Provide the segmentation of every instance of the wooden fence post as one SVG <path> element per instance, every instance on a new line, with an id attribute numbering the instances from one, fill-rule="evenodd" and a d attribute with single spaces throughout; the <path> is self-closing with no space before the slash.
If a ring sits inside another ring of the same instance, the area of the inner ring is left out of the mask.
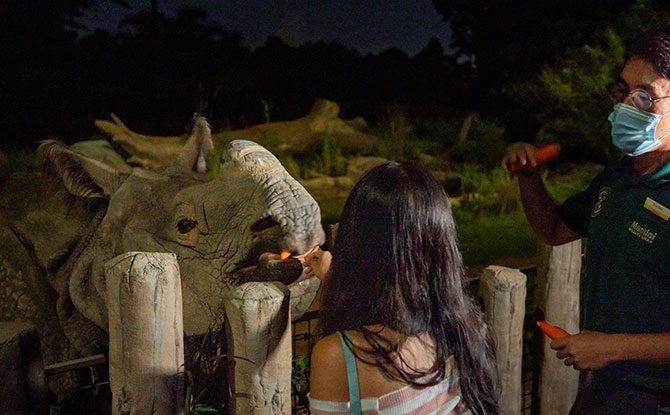
<path id="1" fill-rule="evenodd" d="M 249 282 L 238 287 L 227 294 L 224 300 L 226 315 L 229 354 L 233 355 L 232 375 L 229 379 L 232 391 L 229 415 L 287 415 L 291 413 L 291 380 L 292 360 L 289 291 L 284 284 L 277 282 Z"/>
<path id="2" fill-rule="evenodd" d="M 0 322 L 0 364 L 3 373 L 0 379 L 0 406 L 5 414 L 25 415 L 32 414 L 46 414 L 47 410 L 46 389 L 45 379 L 39 335 L 34 327 L 30 323 L 16 322 Z"/>
<path id="3" fill-rule="evenodd" d="M 515 269 L 492 265 L 483 270 L 480 280 L 480 294 L 484 300 L 485 306 L 486 320 L 494 341 L 501 393 L 500 402 L 500 414 L 505 415 L 517 415 L 521 413 L 522 403 L 522 360 L 523 326 L 525 314 L 526 282 L 526 275 Z"/>
<path id="4" fill-rule="evenodd" d="M 579 314 L 581 255 L 581 239 L 570 243 L 558 246 L 549 246 L 541 243 L 539 249 L 539 260 L 535 295 L 537 307 L 543 312 L 546 321 L 554 325 L 558 325 L 573 334 L 579 332 Z M 563 415 L 568 413 L 575 399 L 578 390 L 579 372 L 570 367 L 566 367 L 562 360 L 556 358 L 555 351 L 549 347 L 550 339 L 543 335 L 543 353 L 540 372 L 539 389 L 538 393 L 542 415 Z"/>
<path id="5" fill-rule="evenodd" d="M 105 269 L 110 340 L 109 359 L 110 385 L 112 393 L 112 415 L 152 414 L 157 415 L 184 415 L 184 355 L 181 284 L 177 259 L 173 253 L 128 252 L 112 259 L 106 263 Z"/>

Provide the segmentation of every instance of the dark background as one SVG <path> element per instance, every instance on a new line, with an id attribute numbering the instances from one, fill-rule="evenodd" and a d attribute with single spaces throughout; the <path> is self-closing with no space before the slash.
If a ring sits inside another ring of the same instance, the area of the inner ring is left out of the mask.
<path id="1" fill-rule="evenodd" d="M 42 1 L 32 0 L 16 1 L 0 0 L 0 136 L 2 147 L 33 148 L 38 140 L 54 137 L 70 143 L 97 135 L 93 119 L 107 119 L 113 111 L 135 131 L 158 135 L 173 135 L 185 132 L 192 114 L 197 111 L 209 118 L 215 131 L 305 116 L 316 98 L 328 98 L 340 104 L 343 119 L 361 115 L 373 124 L 380 121 L 389 103 L 404 108 L 410 119 L 459 120 L 472 113 L 496 126 L 501 141 L 565 141 L 568 156 L 599 160 L 608 159 L 606 117 L 611 108 L 601 88 L 616 77 L 623 59 L 620 46 L 667 18 L 668 5 L 652 0 L 569 1 L 565 0 L 436 0 L 407 9 L 409 2 L 349 1 L 274 2 L 268 1 L 189 2 L 196 7 L 181 7 L 176 1 L 84 0 Z"/>

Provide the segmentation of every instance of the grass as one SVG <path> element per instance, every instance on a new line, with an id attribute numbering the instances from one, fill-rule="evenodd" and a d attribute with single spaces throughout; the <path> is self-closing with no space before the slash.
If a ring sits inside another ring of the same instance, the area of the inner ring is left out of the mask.
<path id="1" fill-rule="evenodd" d="M 535 256 L 537 249 L 537 237 L 529 225 L 521 208 L 517 180 L 506 175 L 500 175 L 500 168 L 487 172 L 483 170 L 473 173 L 473 167 L 466 167 L 464 184 L 475 183 L 474 189 L 464 201 L 453 206 L 453 213 L 459 235 L 460 247 L 466 266 L 485 266 L 504 258 L 526 258 Z M 549 192 L 558 203 L 562 203 L 566 198 L 586 188 L 593 177 L 601 170 L 602 166 L 595 164 L 587 164 L 579 166 L 565 166 L 552 171 L 545 171 L 543 175 Z"/>
<path id="2" fill-rule="evenodd" d="M 527 222 L 522 212 L 517 212 L 500 215 L 482 215 L 476 216 L 469 212 L 456 207 L 453 211 L 459 237 L 459 247 L 467 266 L 488 265 L 501 258 L 517 257 L 533 257 L 537 249 L 537 238 Z"/>

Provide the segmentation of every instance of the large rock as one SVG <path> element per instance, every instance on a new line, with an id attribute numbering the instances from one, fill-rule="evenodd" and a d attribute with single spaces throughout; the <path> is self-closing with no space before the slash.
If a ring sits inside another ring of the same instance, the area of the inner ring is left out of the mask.
<path id="1" fill-rule="evenodd" d="M 338 177 L 322 177 L 300 181 L 308 193 L 315 199 L 319 206 L 321 213 L 324 218 L 339 218 L 345 202 L 355 183 L 349 176 L 340 176 Z"/>
<path id="2" fill-rule="evenodd" d="M 347 176 L 351 178 L 355 183 L 359 180 L 369 171 L 378 166 L 388 162 L 389 160 L 383 158 L 377 157 L 361 157 L 350 160 L 347 167 Z"/>

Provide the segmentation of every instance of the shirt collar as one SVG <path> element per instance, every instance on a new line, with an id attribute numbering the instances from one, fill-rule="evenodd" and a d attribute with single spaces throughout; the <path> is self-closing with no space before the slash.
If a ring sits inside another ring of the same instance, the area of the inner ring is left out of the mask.
<path id="1" fill-rule="evenodd" d="M 632 156 L 625 156 L 617 165 L 617 170 L 625 176 L 627 180 L 633 183 L 641 183 L 653 188 L 659 187 L 661 185 L 670 181 L 670 161 L 667 162 L 654 172 L 640 177 L 633 176 Z"/>

